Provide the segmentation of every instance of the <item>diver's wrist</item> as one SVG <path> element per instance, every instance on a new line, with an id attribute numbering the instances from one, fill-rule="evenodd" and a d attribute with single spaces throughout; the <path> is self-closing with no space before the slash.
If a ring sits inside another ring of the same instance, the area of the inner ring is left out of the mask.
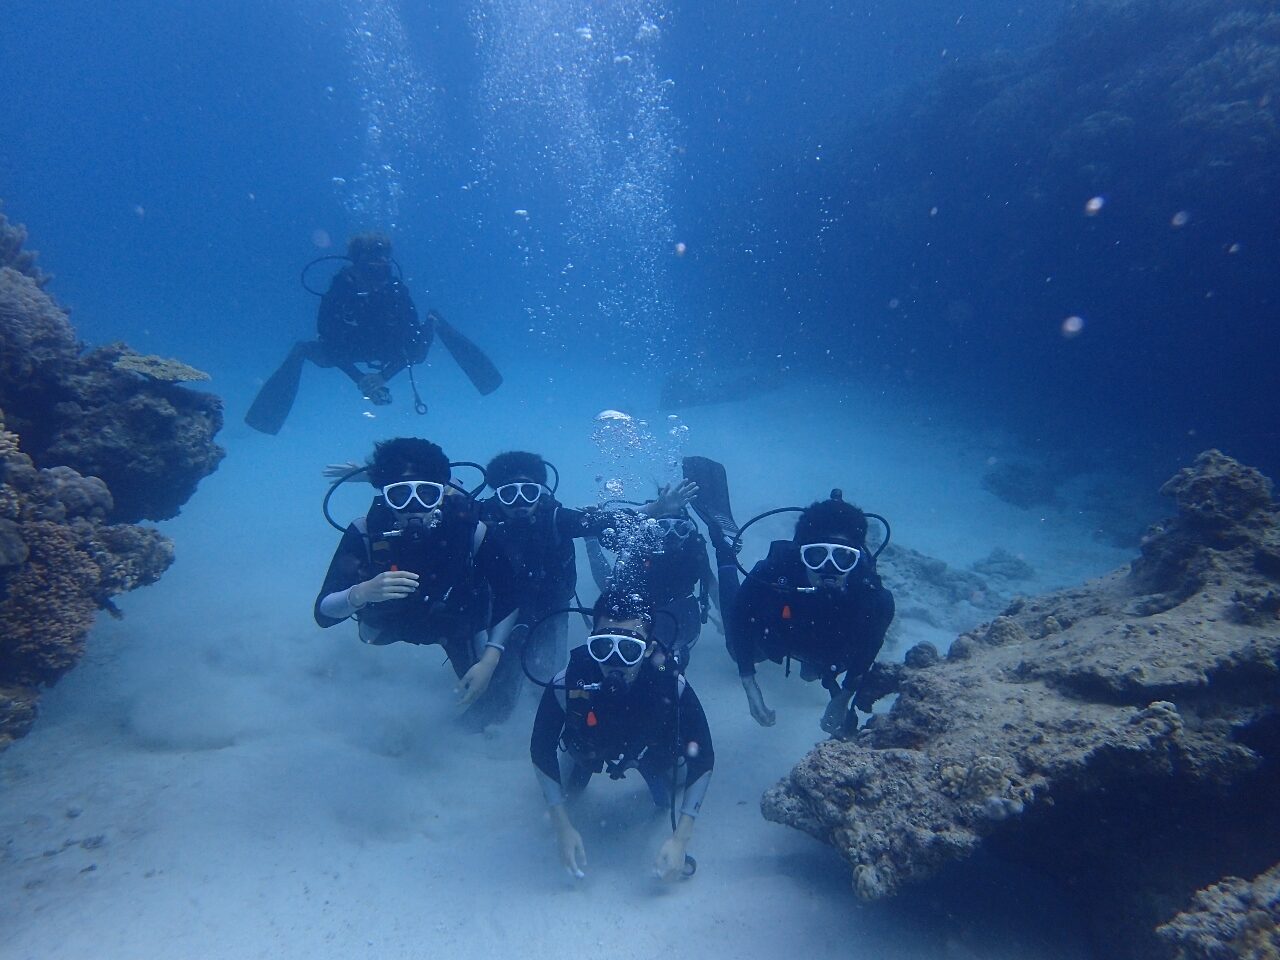
<path id="1" fill-rule="evenodd" d="M 367 601 L 362 600 L 358 592 L 362 584 L 354 584 L 348 589 L 347 596 L 348 604 L 355 610 L 361 610 L 367 603 Z"/>

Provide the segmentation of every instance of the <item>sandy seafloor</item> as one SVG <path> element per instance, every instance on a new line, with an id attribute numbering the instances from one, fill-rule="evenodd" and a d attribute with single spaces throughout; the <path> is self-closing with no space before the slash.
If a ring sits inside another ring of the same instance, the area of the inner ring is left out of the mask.
<path id="1" fill-rule="evenodd" d="M 806 836 L 761 819 L 758 798 L 816 739 L 824 692 L 765 664 L 761 683 L 779 721 L 771 730 L 753 724 L 718 630 L 705 630 L 689 672 L 709 714 L 718 758 L 714 779 L 691 848 L 700 865 L 695 879 L 667 887 L 650 878 L 649 864 L 667 827 L 635 774 L 620 784 L 598 777 L 573 815 L 588 848 L 588 878 L 574 883 L 561 870 L 527 752 L 534 696 L 496 736 L 464 734 L 451 723 L 452 676 L 437 648 L 362 647 L 350 623 L 322 632 L 311 620 L 311 604 L 338 535 L 319 518 L 323 463 L 364 456 L 372 439 L 414 431 L 438 440 L 454 458 L 484 460 L 500 449 L 524 446 L 547 454 L 566 474 L 560 497 L 568 504 L 596 502 L 597 455 L 590 439 L 594 414 L 612 406 L 644 415 L 647 393 L 587 373 L 509 370 L 503 391 L 481 402 L 445 360 L 432 358 L 429 418 L 407 410 L 407 383 L 396 382 L 399 405 L 368 419 L 337 373 L 309 370 L 296 414 L 279 438 L 260 437 L 239 424 L 251 384 L 219 384 L 228 400 L 227 461 L 165 530 L 177 543 L 178 561 L 159 584 L 120 599 L 125 620 L 101 618 L 82 664 L 46 695 L 35 731 L 0 757 L 0 958 L 216 958 L 605 957 L 798 958 L 1050 958 L 1087 956 L 1051 891 L 1009 865 L 987 864 L 981 884 L 937 882 L 886 904 L 859 905 L 836 853 Z M 814 381 L 801 389 L 683 413 L 691 434 L 686 450 L 726 462 L 739 521 L 772 506 L 806 503 L 841 485 L 849 499 L 892 518 L 896 541 L 963 566 L 1001 546 L 1023 556 L 1040 572 L 1036 590 L 1080 581 L 1125 563 L 1130 553 L 1100 543 L 1070 505 L 1037 514 L 1003 504 L 980 486 L 989 457 L 1008 455 L 1011 443 L 869 384 L 859 390 Z M 918 639 L 948 640 L 918 621 L 906 620 L 895 657 Z M 344 520 L 363 509 L 365 494 L 340 494 L 335 510 Z M 744 557 L 758 558 L 775 525 L 747 544 Z M 580 549 L 584 600 L 595 596 Z M 1015 906 L 996 922 L 989 906 Z"/>

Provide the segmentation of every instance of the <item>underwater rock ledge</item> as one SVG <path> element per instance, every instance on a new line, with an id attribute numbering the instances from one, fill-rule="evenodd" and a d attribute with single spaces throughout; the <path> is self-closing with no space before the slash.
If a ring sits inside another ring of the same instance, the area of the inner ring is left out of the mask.
<path id="1" fill-rule="evenodd" d="M 142 357 L 118 343 L 84 353 L 65 312 L 42 289 L 49 279 L 22 248 L 27 233 L 0 216 L 0 750 L 28 732 L 35 720 L 40 687 L 53 684 L 81 658 L 86 636 L 101 608 L 117 614 L 112 597 L 156 581 L 173 561 L 173 544 L 157 531 L 133 525 L 133 520 L 172 518 L 225 453 L 212 439 L 222 423 L 221 400 L 162 378 L 199 374 L 172 361 Z"/>
<path id="2" fill-rule="evenodd" d="M 85 477 L 65 466 L 39 470 L 18 448 L 19 437 L 7 431 L 0 419 L 0 750 L 28 732 L 35 719 L 39 686 L 53 684 L 81 659 L 86 636 L 101 608 L 114 612 L 112 597 L 157 580 L 173 561 L 173 542 L 153 529 L 105 522 L 113 501 L 106 485 L 97 477 Z"/>
<path id="3" fill-rule="evenodd" d="M 1132 567 L 1034 600 L 1017 599 L 996 619 L 958 637 L 944 660 L 927 644 L 908 652 L 905 664 L 878 664 L 858 700 L 861 708 L 892 692 L 899 696 L 889 713 L 874 717 L 853 741 L 821 743 L 762 799 L 766 818 L 796 827 L 836 847 L 852 868 L 853 890 L 865 901 L 888 897 L 969 857 L 980 847 L 1048 872 L 1072 895 L 1106 956 L 1161 957 L 1255 956 L 1250 953 L 1173 953 L 1168 933 L 1157 939 L 1154 929 L 1187 907 L 1194 892 L 1225 877 L 1254 876 L 1280 861 L 1280 808 L 1273 801 L 1280 777 L 1280 520 L 1268 478 L 1212 449 L 1162 487 L 1177 505 L 1177 516 L 1151 529 Z"/>
<path id="4" fill-rule="evenodd" d="M 0 221 L 0 403 L 8 428 L 20 436 L 22 449 L 38 467 L 64 466 L 105 481 L 112 495 L 111 521 L 122 522 L 171 519 L 193 494 L 199 481 L 213 472 L 226 452 L 213 440 L 223 423 L 221 400 L 218 396 L 184 387 L 172 377 L 199 377 L 199 370 L 175 375 L 175 361 L 140 356 L 119 342 L 84 352 L 66 313 L 43 289 L 46 278 L 21 250 L 22 229 Z"/>

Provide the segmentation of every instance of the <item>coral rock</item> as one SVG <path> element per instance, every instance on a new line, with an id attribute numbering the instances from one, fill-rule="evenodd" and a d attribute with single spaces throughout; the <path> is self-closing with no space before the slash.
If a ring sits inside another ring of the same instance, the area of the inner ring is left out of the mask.
<path id="1" fill-rule="evenodd" d="M 9 516 L 0 521 L 0 536 L 22 546 L 10 550 L 5 558 L 18 561 L 0 564 L 0 745 L 26 732 L 33 720 L 38 686 L 55 682 L 81 658 L 86 635 L 101 608 L 110 608 L 112 596 L 156 581 L 172 561 L 172 544 L 155 530 L 105 523 L 111 496 L 99 479 L 82 477 L 65 467 L 37 471 L 28 457 L 16 450 L 15 436 L 0 428 L 0 500 Z"/>
<path id="2" fill-rule="evenodd" d="M 0 267 L 0 402 L 9 428 L 22 437 L 22 448 L 38 467 L 69 467 L 81 475 L 99 478 L 111 490 L 111 519 L 120 522 L 167 519 L 175 516 L 203 478 L 214 471 L 225 452 L 212 440 L 222 425 L 221 401 L 215 396 L 187 388 L 170 381 L 205 376 L 192 368 L 157 358 L 141 357 L 122 344 L 112 344 L 83 354 L 66 315 L 32 278 L 8 267 Z"/>
<path id="3" fill-rule="evenodd" d="M 1158 929 L 1159 936 L 1176 950 L 1176 960 L 1273 960 L 1280 955 L 1280 864 L 1251 881 L 1230 876 L 1197 893 L 1188 909 Z"/>
<path id="4" fill-rule="evenodd" d="M 995 621 L 955 640 L 949 657 L 924 669 L 876 667 L 858 703 L 896 691 L 897 702 L 854 740 L 820 745 L 763 798 L 764 815 L 832 843 L 849 863 L 859 897 L 886 897 L 985 846 L 1001 855 L 1025 860 L 1057 876 L 1079 898 L 1108 956 L 1162 956 L 1153 928 L 1176 913 L 1193 891 L 1227 874 L 1249 875 L 1280 859 L 1280 810 L 1271 799 L 1280 787 L 1280 626 L 1273 614 L 1239 617 L 1242 602 L 1267 611 L 1280 587 L 1276 568 L 1256 558 L 1280 554 L 1280 519 L 1264 477 L 1211 450 L 1164 488 L 1178 506 L 1178 515 L 1152 532 L 1133 568 L 1041 598 L 1013 601 Z"/>

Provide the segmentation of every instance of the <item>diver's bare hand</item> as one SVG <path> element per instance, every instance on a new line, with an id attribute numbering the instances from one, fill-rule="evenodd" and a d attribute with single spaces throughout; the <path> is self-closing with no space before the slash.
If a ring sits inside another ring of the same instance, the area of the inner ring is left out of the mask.
<path id="1" fill-rule="evenodd" d="M 567 872 L 576 879 L 581 879 L 585 877 L 585 868 L 587 864 L 584 845 L 580 833 L 574 828 L 570 826 L 557 832 L 557 844 L 561 861 Z"/>
<path id="2" fill-rule="evenodd" d="M 654 866 L 654 873 L 663 881 L 670 882 L 680 879 L 686 874 L 686 843 L 674 835 L 666 839 L 659 851 Z"/>
<path id="3" fill-rule="evenodd" d="M 747 697 L 751 715 L 761 726 L 770 727 L 776 724 L 776 712 L 767 707 L 756 679 L 754 675 L 741 677 L 742 684 Z"/>
<path id="4" fill-rule="evenodd" d="M 371 603 L 377 603 L 407 597 L 416 591 L 419 579 L 418 574 L 408 571 L 393 571 L 381 572 L 374 577 L 353 587 L 348 596 L 353 605 L 359 607 Z"/>
<path id="5" fill-rule="evenodd" d="M 571 877 L 581 879 L 585 877 L 586 858 L 585 851 L 581 836 L 571 823 L 564 803 L 558 803 L 551 806 L 549 814 L 556 833 L 556 843 L 561 862 Z"/>
<path id="6" fill-rule="evenodd" d="M 657 508 L 656 516 L 662 516 L 679 513 L 689 503 L 696 498 L 699 491 L 699 486 L 695 481 L 683 479 L 677 483 L 664 485 L 660 490 L 655 504 Z"/>
<path id="7" fill-rule="evenodd" d="M 843 739 L 848 732 L 848 727 L 850 719 L 850 701 L 853 695 L 853 690 L 843 690 L 834 696 L 829 703 L 820 722 L 821 729 L 834 737 Z M 856 730 L 856 713 L 852 717 Z"/>
<path id="8" fill-rule="evenodd" d="M 502 653 L 493 647 L 486 647 L 483 655 L 460 679 L 457 691 L 460 695 L 459 705 L 466 707 L 477 700 L 486 690 Z"/>

